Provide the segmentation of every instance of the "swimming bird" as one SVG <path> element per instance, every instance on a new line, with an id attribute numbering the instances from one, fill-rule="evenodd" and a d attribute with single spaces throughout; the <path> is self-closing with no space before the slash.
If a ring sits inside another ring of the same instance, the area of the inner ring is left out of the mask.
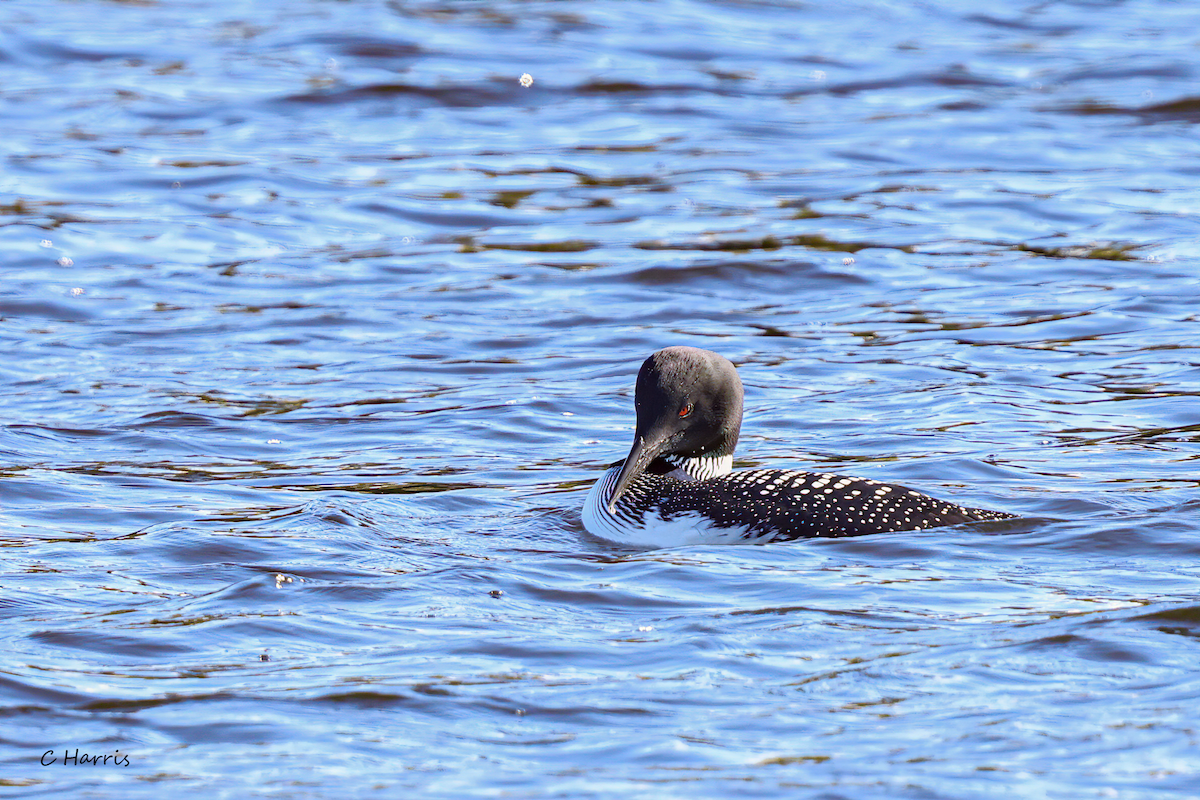
<path id="1" fill-rule="evenodd" d="M 732 470 L 732 461 L 741 428 L 744 390 L 734 365 L 718 353 L 679 345 L 661 350 L 648 357 L 639 371 L 635 391 L 636 428 L 633 446 L 624 461 L 613 464 L 589 491 L 583 511 L 584 527 L 593 535 L 613 541 L 655 547 L 695 543 L 732 543 L 773 541 L 817 537 L 839 537 L 919 529 L 977 521 L 1013 518 L 1009 513 L 957 506 L 895 484 L 828 473 L 778 469 Z"/>

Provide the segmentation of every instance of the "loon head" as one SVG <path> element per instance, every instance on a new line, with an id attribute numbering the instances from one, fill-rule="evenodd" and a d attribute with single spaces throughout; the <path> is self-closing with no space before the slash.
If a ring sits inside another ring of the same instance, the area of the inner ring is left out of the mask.
<path id="1" fill-rule="evenodd" d="M 672 456 L 687 458 L 706 456 L 732 456 L 737 442 L 742 418 L 743 388 L 733 363 L 713 352 L 685 346 L 677 346 L 660 350 L 649 357 L 640 368 L 635 390 L 636 428 L 634 442 L 615 483 L 608 505 L 610 512 L 629 486 L 656 458 Z"/>

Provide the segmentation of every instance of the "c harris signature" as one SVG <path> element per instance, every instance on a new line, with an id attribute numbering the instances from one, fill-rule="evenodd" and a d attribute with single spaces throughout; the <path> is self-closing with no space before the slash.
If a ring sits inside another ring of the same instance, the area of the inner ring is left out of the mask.
<path id="1" fill-rule="evenodd" d="M 65 749 L 61 752 L 61 757 L 56 750 L 47 750 L 41 755 L 40 763 L 44 766 L 50 766 L 57 763 L 65 765 L 105 765 L 126 767 L 130 766 L 129 754 L 121 754 L 119 750 L 109 754 L 93 754 L 82 752 L 78 747 L 73 750 Z"/>

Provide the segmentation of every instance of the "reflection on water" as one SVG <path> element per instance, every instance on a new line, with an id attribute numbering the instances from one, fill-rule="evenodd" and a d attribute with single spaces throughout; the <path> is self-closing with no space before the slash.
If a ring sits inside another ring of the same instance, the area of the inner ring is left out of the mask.
<path id="1" fill-rule="evenodd" d="M 340 798 L 382 789 L 414 797 L 773 796 L 925 798 L 1194 796 L 1193 716 L 1197 698 L 1197 419 L 1196 10 L 1186 3 L 857 5 L 852 9 L 786 2 L 584 3 L 14 3 L 0 6 L 4 180 L 0 187 L 0 518 L 7 653 L 0 664 L 6 731 L 0 782 L 32 792 L 122 798 L 194 792 Z M 738 363 L 748 394 L 738 465 L 811 466 L 908 484 L 958 502 L 1022 513 L 999 526 L 756 547 L 631 551 L 589 538 L 578 521 L 584 488 L 629 447 L 635 370 L 648 353 L 672 343 L 714 348 Z M 129 766 L 39 764 L 46 752 L 129 755 Z"/>

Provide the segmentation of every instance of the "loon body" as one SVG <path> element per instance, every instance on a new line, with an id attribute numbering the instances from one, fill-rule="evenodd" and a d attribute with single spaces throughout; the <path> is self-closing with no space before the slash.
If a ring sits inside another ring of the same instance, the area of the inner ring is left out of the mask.
<path id="1" fill-rule="evenodd" d="M 585 529 L 604 539 L 652 547 L 700 543 L 748 543 L 816 537 L 837 537 L 920 529 L 977 521 L 1012 518 L 1013 514 L 954 505 L 897 485 L 835 474 L 775 469 L 731 470 L 742 418 L 743 388 L 733 364 L 716 353 L 691 347 L 671 347 L 652 354 L 641 367 L 635 391 L 636 429 L 633 447 L 625 460 L 612 466 L 589 491 L 583 512 Z"/>

